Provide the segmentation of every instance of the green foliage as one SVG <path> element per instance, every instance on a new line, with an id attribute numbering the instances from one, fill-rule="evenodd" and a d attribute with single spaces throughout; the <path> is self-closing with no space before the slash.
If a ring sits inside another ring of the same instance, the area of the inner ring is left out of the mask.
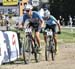
<path id="1" fill-rule="evenodd" d="M 67 43 L 65 42 L 70 43 L 74 43 L 75 41 L 75 30 L 74 28 L 72 33 L 71 30 L 72 29 L 62 29 L 62 34 L 60 35 L 58 35 L 58 39 L 61 40 L 62 38 L 63 42 L 64 42 Z"/>
<path id="2" fill-rule="evenodd" d="M 74 43 L 75 41 L 75 30 L 74 28 L 72 33 L 71 30 L 72 29 L 67 28 L 69 29 L 64 29 L 63 27 L 61 34 L 58 34 L 57 37 L 59 38 L 56 38 L 60 41 L 57 43 Z M 19 32 L 22 39 L 25 35 L 24 31 L 16 29 L 12 29 L 12 31 Z M 40 34 L 41 40 L 42 46 L 44 42 L 44 38 L 42 33 Z M 62 41 L 61 42 L 61 40 L 62 40 Z"/>

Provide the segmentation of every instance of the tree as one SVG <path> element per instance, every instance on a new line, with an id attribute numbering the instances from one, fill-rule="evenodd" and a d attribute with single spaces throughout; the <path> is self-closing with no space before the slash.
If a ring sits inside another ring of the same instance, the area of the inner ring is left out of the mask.
<path id="1" fill-rule="evenodd" d="M 73 15 L 75 15 L 75 9 L 74 11 L 75 7 L 75 0 L 49 0 L 50 8 L 51 13 L 56 16 L 60 15 L 67 16 L 70 14 Z M 58 15 L 58 13 L 59 13 L 59 14 Z"/>

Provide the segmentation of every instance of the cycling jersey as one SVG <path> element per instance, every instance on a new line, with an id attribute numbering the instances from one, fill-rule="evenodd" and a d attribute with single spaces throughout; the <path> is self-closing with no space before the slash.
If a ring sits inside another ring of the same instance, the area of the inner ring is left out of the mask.
<path id="1" fill-rule="evenodd" d="M 46 24 L 51 25 L 55 25 L 57 22 L 56 18 L 54 16 L 50 15 L 50 16 L 45 22 Z"/>
<path id="2" fill-rule="evenodd" d="M 33 27 L 35 31 L 41 32 L 40 31 L 40 26 L 39 21 L 42 21 L 44 19 L 37 13 L 39 12 L 33 11 L 32 12 L 32 17 L 30 17 L 26 14 L 24 14 L 23 19 L 23 23 L 25 23 L 25 22 L 28 18 L 30 22 L 29 25 Z"/>
<path id="3" fill-rule="evenodd" d="M 32 13 L 32 17 L 30 17 L 26 14 L 25 13 L 23 17 L 23 21 L 24 23 L 27 19 L 31 19 L 29 20 L 33 23 L 36 23 L 37 22 L 38 24 L 40 19 L 42 21 L 43 20 L 42 17 L 37 13 L 39 12 L 33 11 Z"/>

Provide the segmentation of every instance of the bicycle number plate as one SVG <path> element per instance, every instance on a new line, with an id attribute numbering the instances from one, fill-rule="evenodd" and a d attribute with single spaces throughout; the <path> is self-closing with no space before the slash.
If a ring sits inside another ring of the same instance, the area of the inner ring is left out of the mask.
<path id="1" fill-rule="evenodd" d="M 32 32 L 32 29 L 31 28 L 27 28 L 26 27 L 25 32 Z"/>
<path id="2" fill-rule="evenodd" d="M 54 35 L 53 34 L 53 32 L 51 31 L 47 31 L 47 35 L 50 36 Z"/>

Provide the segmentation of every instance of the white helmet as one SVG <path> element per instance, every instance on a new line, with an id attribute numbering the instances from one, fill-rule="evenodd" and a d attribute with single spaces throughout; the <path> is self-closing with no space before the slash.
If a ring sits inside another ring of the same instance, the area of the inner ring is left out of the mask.
<path id="1" fill-rule="evenodd" d="M 45 11 L 44 12 L 44 17 L 49 17 L 50 16 L 50 12 L 51 11 L 47 10 Z"/>
<path id="2" fill-rule="evenodd" d="M 32 5 L 28 4 L 26 5 L 25 5 L 24 9 L 27 10 L 33 9 Z"/>

